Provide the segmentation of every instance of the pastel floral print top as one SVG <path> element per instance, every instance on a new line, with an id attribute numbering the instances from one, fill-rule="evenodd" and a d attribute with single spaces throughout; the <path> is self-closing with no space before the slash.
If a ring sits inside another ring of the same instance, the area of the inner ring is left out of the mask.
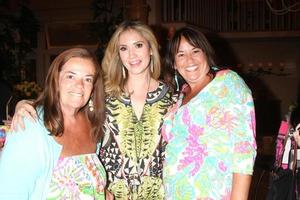
<path id="1" fill-rule="evenodd" d="M 165 143 L 162 139 L 161 132 L 161 127 L 163 122 L 163 118 L 170 106 L 174 103 L 176 98 L 172 93 L 169 87 L 165 84 L 161 82 L 156 90 L 148 92 L 142 115 L 139 120 L 136 116 L 129 97 L 125 95 L 119 98 L 109 97 L 106 100 L 107 115 L 104 125 L 104 132 L 105 134 L 100 152 L 100 157 L 108 175 L 108 189 L 113 193 L 116 200 L 153 200 L 157 200 L 164 199 L 164 189 L 162 183 L 162 167 L 165 156 Z"/>
<path id="2" fill-rule="evenodd" d="M 186 104 L 182 105 L 183 94 L 181 95 L 176 105 L 171 108 L 170 112 L 166 115 L 163 127 L 163 138 L 167 141 L 166 152 L 166 158 L 163 170 L 163 177 L 166 193 L 166 199 L 179 200 L 191 200 L 195 199 L 200 200 L 229 200 L 231 194 L 233 173 L 252 174 L 256 153 L 255 130 L 255 118 L 254 107 L 251 92 L 242 79 L 234 72 L 230 70 L 217 71 L 215 78 L 208 85 Z"/>
<path id="3" fill-rule="evenodd" d="M 85 200 L 104 200 L 105 198 L 106 174 L 104 168 L 99 160 L 96 153 L 91 154 L 86 154 L 67 157 L 63 158 L 63 157 L 60 158 L 53 172 L 52 179 L 50 183 L 49 192 L 46 200 L 68 199 Z"/>

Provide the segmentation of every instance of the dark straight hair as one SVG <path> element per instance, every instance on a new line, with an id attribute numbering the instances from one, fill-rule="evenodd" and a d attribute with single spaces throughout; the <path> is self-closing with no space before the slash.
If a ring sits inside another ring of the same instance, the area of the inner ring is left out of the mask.
<path id="1" fill-rule="evenodd" d="M 212 68 L 216 66 L 215 59 L 215 52 L 211 45 L 205 36 L 201 31 L 194 27 L 190 26 L 186 26 L 182 28 L 181 28 L 176 31 L 171 39 L 167 45 L 166 52 L 164 60 L 164 67 L 170 71 L 174 74 L 175 72 L 174 68 L 175 64 L 175 57 L 178 52 L 179 46 L 182 38 L 185 38 L 189 44 L 195 47 L 200 49 L 205 53 L 207 60 L 208 66 L 209 64 L 210 69 L 208 73 L 212 75 L 214 77 L 218 69 L 214 69 Z M 180 83 L 185 82 L 183 78 L 178 74 L 179 80 Z M 175 85 L 174 82 L 173 85 Z"/>

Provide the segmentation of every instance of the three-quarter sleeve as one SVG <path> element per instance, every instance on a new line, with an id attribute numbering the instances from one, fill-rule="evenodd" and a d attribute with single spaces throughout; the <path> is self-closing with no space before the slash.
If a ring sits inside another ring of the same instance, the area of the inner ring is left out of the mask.
<path id="1" fill-rule="evenodd" d="M 232 135 L 233 150 L 232 159 L 233 160 L 232 167 L 232 171 L 235 173 L 248 174 L 252 174 L 256 155 L 256 143 L 255 139 L 256 135 L 256 126 L 254 105 L 252 95 L 250 90 L 242 79 L 237 75 L 233 73 L 230 78 L 232 79 L 233 85 L 232 83 L 233 88 L 232 89 L 234 98 L 232 98 L 232 102 L 230 103 L 233 115 L 234 115 L 235 123 L 234 127 L 231 133 Z"/>

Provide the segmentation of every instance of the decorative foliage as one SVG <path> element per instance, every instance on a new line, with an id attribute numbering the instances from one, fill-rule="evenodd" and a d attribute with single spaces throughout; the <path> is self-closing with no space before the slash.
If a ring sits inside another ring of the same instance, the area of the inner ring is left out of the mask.
<path id="1" fill-rule="evenodd" d="M 32 81 L 32 82 L 25 81 L 15 85 L 14 88 L 17 96 L 21 98 L 30 99 L 36 99 L 40 93 L 41 93 L 42 89 L 38 84 Z"/>

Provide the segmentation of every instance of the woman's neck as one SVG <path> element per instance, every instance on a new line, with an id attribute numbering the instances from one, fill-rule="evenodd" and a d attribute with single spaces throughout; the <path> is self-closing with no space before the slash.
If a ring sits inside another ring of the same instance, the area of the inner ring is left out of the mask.
<path id="1" fill-rule="evenodd" d="M 72 124 L 76 124 L 79 121 L 85 118 L 84 114 L 81 112 L 76 112 L 75 114 L 75 112 L 72 114 L 69 113 L 69 114 L 64 113 L 63 115 L 64 117 L 64 124 L 67 126 L 72 126 Z"/>
<path id="2" fill-rule="evenodd" d="M 133 77 L 129 77 L 129 78 L 125 86 L 126 90 L 126 92 L 130 94 L 135 92 L 135 93 L 144 91 L 148 92 L 153 79 L 151 78 L 150 74 L 146 74 L 148 75 L 138 75 Z"/>
<path id="3" fill-rule="evenodd" d="M 204 80 L 196 84 L 190 85 L 188 85 L 190 86 L 186 89 L 185 94 L 183 101 L 183 104 L 185 104 L 187 103 L 200 92 L 210 83 L 213 78 L 211 74 L 210 76 L 209 74 L 203 79 Z"/>
<path id="4" fill-rule="evenodd" d="M 75 118 L 77 114 L 78 114 L 80 109 L 78 109 L 80 108 L 76 109 L 72 107 L 66 106 L 61 106 L 62 108 L 62 112 L 65 118 L 71 118 L 69 119 Z"/>

